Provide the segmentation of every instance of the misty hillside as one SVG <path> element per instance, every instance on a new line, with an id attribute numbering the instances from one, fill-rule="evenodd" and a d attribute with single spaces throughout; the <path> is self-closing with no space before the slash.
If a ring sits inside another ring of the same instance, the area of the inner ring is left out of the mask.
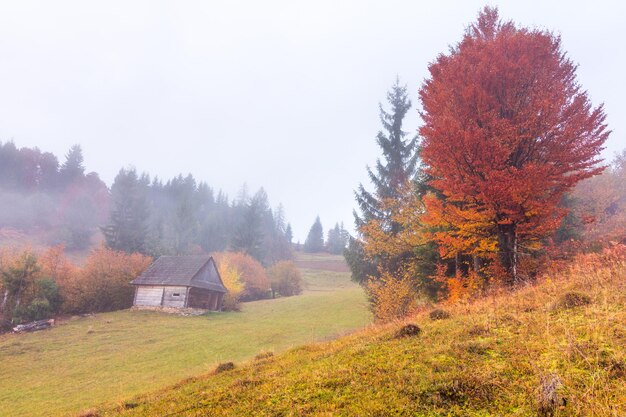
<path id="1" fill-rule="evenodd" d="M 262 188 L 251 194 L 244 185 L 235 200 L 188 174 L 165 180 L 139 173 L 133 168 L 121 168 L 109 190 L 96 172 L 88 172 L 84 164 L 81 146 L 75 145 L 69 150 L 63 163 L 52 153 L 41 151 L 37 148 L 17 148 L 13 142 L 0 143 L 0 243 L 4 246 L 33 246 L 38 249 L 61 244 L 71 253 L 83 253 L 105 241 L 108 247 L 130 253 L 140 253 L 152 256 L 179 254 L 205 253 L 229 249 L 245 251 L 265 264 L 291 258 L 291 229 L 281 204 L 272 209 L 268 196 Z"/>
<path id="2" fill-rule="evenodd" d="M 514 293 L 497 295 L 469 304 L 444 305 L 420 313 L 402 322 L 373 327 L 336 341 L 301 346 L 278 356 L 259 355 L 255 361 L 235 365 L 234 369 L 190 379 L 164 390 L 137 398 L 89 415 L 108 416 L 118 415 L 237 416 L 367 415 L 374 416 L 475 416 L 496 415 L 623 416 L 626 412 L 626 351 L 626 300 L 624 246 L 617 246 L 600 254 L 580 256 L 574 265 L 534 286 L 529 286 Z M 419 334 L 403 331 L 406 322 L 419 326 Z"/>

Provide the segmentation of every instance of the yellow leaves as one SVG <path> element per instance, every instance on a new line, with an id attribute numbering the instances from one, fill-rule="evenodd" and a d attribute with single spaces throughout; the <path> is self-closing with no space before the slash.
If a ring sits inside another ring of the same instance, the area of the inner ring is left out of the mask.
<path id="1" fill-rule="evenodd" d="M 221 252 L 212 254 L 219 268 L 222 263 L 226 261 L 232 266 L 237 268 L 241 275 L 241 280 L 244 285 L 244 290 L 242 296 L 248 299 L 260 299 L 264 297 L 269 289 L 270 285 L 266 272 L 262 265 L 255 259 L 248 255 L 241 252 Z"/>
<path id="2" fill-rule="evenodd" d="M 388 273 L 383 273 L 379 280 L 370 280 L 367 285 L 368 290 L 373 302 L 373 312 L 375 317 L 378 321 L 385 322 L 400 319 L 408 315 L 417 309 L 417 305 L 418 295 L 409 276 L 405 274 L 397 278 L 392 276 Z"/>
<path id="3" fill-rule="evenodd" d="M 359 230 L 363 237 L 363 246 L 366 256 L 377 262 L 379 277 L 371 277 L 367 285 L 367 289 L 372 301 L 373 313 L 377 320 L 388 321 L 402 318 L 411 312 L 416 306 L 418 294 L 415 281 L 418 266 L 414 255 L 416 248 L 429 243 L 422 220 L 425 210 L 423 203 L 415 193 L 411 184 L 407 183 L 401 190 L 401 198 L 384 200 L 381 205 L 381 210 L 389 215 L 383 220 L 373 219 L 363 225 Z"/>
<path id="4" fill-rule="evenodd" d="M 403 197 L 399 199 L 387 199 L 382 202 L 381 210 L 389 214 L 388 219 L 382 220 L 372 219 L 359 229 L 363 237 L 365 254 L 370 258 L 379 257 L 393 257 L 411 251 L 416 247 L 426 244 L 429 240 L 425 234 L 422 217 L 426 209 L 418 196 L 416 196 L 409 184 L 404 189 Z"/>
<path id="5" fill-rule="evenodd" d="M 241 273 L 236 266 L 230 264 L 230 262 L 226 259 L 219 263 L 219 272 L 222 279 L 224 285 L 228 290 L 231 295 L 237 300 L 245 288 L 241 278 Z"/>

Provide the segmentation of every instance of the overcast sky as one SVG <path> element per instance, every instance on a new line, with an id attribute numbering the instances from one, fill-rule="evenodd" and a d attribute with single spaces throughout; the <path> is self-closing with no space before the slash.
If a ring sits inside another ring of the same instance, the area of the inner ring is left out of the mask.
<path id="1" fill-rule="evenodd" d="M 298 239 L 303 241 L 317 213 L 326 230 L 339 220 L 352 227 L 353 191 L 361 181 L 366 183 L 365 166 L 374 164 L 379 152 L 374 139 L 379 128 L 378 105 L 398 74 L 408 86 L 415 105 L 419 88 L 427 74 L 427 64 L 461 38 L 464 28 L 473 21 L 485 1 L 267 1 L 47 1 L 37 2 L 6 0 L 0 3 L 0 141 L 13 140 L 19 146 L 35 146 L 62 156 L 73 143 L 82 144 L 88 170 L 97 172 L 109 186 L 120 167 L 132 166 L 163 178 L 187 172 L 234 197 L 244 182 L 253 191 L 263 185 L 273 205 L 282 202 Z M 609 157 L 626 146 L 625 1 L 551 1 L 489 1 L 499 7 L 501 16 L 527 26 L 535 26 L 561 33 L 564 48 L 579 66 L 578 79 L 596 104 L 604 102 L 612 134 L 604 156 Z M 420 122 L 416 108 L 407 115 L 406 129 L 415 132 Z"/>

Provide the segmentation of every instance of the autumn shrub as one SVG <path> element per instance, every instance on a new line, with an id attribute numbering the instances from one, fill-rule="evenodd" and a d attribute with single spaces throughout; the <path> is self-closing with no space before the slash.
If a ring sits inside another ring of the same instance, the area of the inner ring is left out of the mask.
<path id="1" fill-rule="evenodd" d="M 41 267 L 38 264 L 36 255 L 31 250 L 25 250 L 22 252 L 13 252 L 13 257 L 5 258 L 2 262 L 2 267 L 0 270 L 0 279 L 2 283 L 3 294 L 0 303 L 0 310 L 4 318 L 13 323 L 20 323 L 28 320 L 33 316 L 48 315 L 52 313 L 50 304 L 41 291 L 37 283 L 40 278 Z"/>
<path id="2" fill-rule="evenodd" d="M 270 284 L 263 266 L 256 260 L 250 256 L 239 252 L 220 252 L 213 255 L 218 265 L 225 261 L 240 272 L 242 280 L 244 284 L 244 289 L 240 298 L 243 301 L 249 301 L 266 298 L 270 289 Z"/>
<path id="3" fill-rule="evenodd" d="M 483 295 L 486 287 L 486 278 L 475 271 L 471 270 L 465 274 L 457 273 L 453 276 L 449 276 L 447 272 L 447 265 L 440 264 L 436 267 L 434 276 L 432 277 L 433 281 L 442 284 L 439 295 L 442 300 L 451 303 L 473 299 Z"/>
<path id="4" fill-rule="evenodd" d="M 272 294 L 277 293 L 283 296 L 291 296 L 301 294 L 303 285 L 303 279 L 299 269 L 298 269 L 292 261 L 282 261 L 277 263 L 268 269 L 267 274 L 271 284 Z"/>
<path id="5" fill-rule="evenodd" d="M 70 280 L 73 279 L 79 268 L 69 261 L 65 255 L 65 247 L 62 245 L 57 245 L 47 249 L 38 256 L 38 262 L 41 268 L 42 275 L 54 281 L 60 287 Z"/>
<path id="6" fill-rule="evenodd" d="M 225 311 L 239 311 L 240 309 L 239 300 L 244 289 L 244 285 L 241 279 L 241 272 L 234 266 L 229 263 L 225 258 L 218 266 L 221 279 L 228 291 L 224 296 L 222 308 Z"/>
<path id="7" fill-rule="evenodd" d="M 54 312 L 48 300 L 44 298 L 36 298 L 26 305 L 21 305 L 15 308 L 13 314 L 13 322 L 17 324 L 27 322 L 44 319 L 51 316 Z"/>
<path id="8" fill-rule="evenodd" d="M 92 251 L 85 263 L 84 267 L 72 276 L 62 287 L 62 293 L 64 301 L 63 310 L 69 313 L 78 313 L 112 311 L 131 307 L 133 302 L 134 288 L 130 285 L 130 281 L 142 273 L 152 262 L 152 258 L 139 254 L 128 254 L 112 250 L 103 246 Z"/>
<path id="9" fill-rule="evenodd" d="M 415 311 L 417 307 L 418 294 L 414 287 L 411 279 L 407 277 L 396 278 L 384 273 L 380 279 L 370 280 L 367 286 L 367 289 L 370 299 L 374 316 L 377 321 L 384 322 L 400 319 Z"/>

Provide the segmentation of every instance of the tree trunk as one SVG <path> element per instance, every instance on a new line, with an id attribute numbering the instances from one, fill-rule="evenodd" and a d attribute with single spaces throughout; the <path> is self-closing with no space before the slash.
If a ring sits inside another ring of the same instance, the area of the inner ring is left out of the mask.
<path id="1" fill-rule="evenodd" d="M 517 264 L 518 258 L 517 252 L 518 250 L 518 238 L 515 224 L 505 224 L 499 226 L 498 230 L 499 252 L 499 257 L 502 265 L 507 272 L 509 284 L 514 285 L 518 284 Z"/>
<path id="2" fill-rule="evenodd" d="M 473 263 L 473 268 L 476 273 L 480 274 L 481 265 L 481 261 L 479 257 L 477 255 L 473 255 L 472 257 Z"/>
<path id="3" fill-rule="evenodd" d="M 5 289 L 2 302 L 0 306 L 0 313 L 4 312 L 5 307 L 8 299 L 9 291 L 8 289 Z"/>

